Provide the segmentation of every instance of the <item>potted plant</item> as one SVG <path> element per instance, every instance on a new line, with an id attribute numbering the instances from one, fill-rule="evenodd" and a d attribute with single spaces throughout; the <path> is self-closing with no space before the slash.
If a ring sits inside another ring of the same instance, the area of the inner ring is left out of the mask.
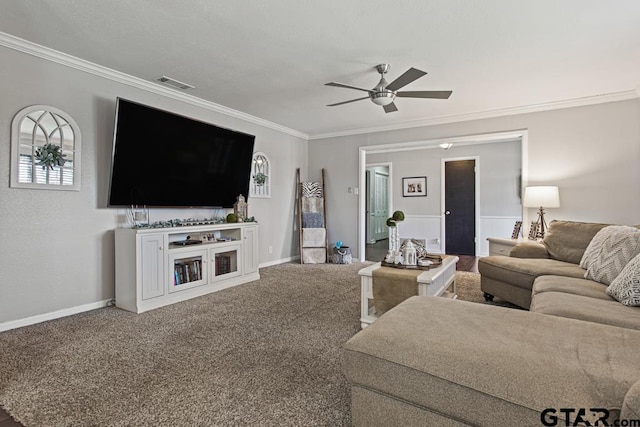
<path id="1" fill-rule="evenodd" d="M 35 154 L 35 158 L 38 162 L 37 165 L 42 166 L 43 170 L 48 169 L 53 170 L 55 166 L 61 167 L 65 164 L 66 160 L 64 158 L 66 155 L 61 152 L 61 146 L 50 144 L 52 143 L 47 143 L 36 150 Z"/>

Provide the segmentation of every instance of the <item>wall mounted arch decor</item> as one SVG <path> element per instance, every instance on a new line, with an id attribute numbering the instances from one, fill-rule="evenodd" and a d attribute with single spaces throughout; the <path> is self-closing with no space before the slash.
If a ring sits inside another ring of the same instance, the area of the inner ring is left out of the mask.
<path id="1" fill-rule="evenodd" d="M 259 152 L 255 152 L 253 156 L 251 174 L 250 193 L 250 197 L 255 198 L 271 198 L 271 162 L 265 153 Z"/>
<path id="2" fill-rule="evenodd" d="M 16 114 L 12 120 L 11 137 L 11 171 L 10 186 L 16 188 L 27 188 L 80 191 L 80 183 L 81 134 L 78 125 L 68 114 L 54 107 L 43 105 L 34 105 L 23 109 Z"/>

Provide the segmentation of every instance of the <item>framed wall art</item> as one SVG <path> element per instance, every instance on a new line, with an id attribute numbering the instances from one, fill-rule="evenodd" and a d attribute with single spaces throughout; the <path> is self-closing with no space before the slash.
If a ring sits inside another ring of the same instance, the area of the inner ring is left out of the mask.
<path id="1" fill-rule="evenodd" d="M 402 179 L 403 187 L 403 197 L 414 197 L 427 196 L 427 176 L 421 177 L 405 177 Z"/>

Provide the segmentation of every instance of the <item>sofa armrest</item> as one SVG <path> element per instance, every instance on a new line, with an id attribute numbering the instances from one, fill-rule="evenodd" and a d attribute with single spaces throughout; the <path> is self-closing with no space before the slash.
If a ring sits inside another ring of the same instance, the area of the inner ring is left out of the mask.
<path id="1" fill-rule="evenodd" d="M 523 258 L 540 258 L 549 259 L 550 256 L 545 245 L 539 242 L 533 241 L 528 242 L 522 242 L 515 245 L 511 250 L 509 254 L 510 257 Z"/>

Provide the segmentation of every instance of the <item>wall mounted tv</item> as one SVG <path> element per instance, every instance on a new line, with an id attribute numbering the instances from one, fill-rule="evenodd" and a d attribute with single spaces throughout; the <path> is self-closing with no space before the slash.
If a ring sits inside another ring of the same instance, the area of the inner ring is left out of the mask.
<path id="1" fill-rule="evenodd" d="M 238 195 L 248 196 L 253 148 L 255 137 L 123 99 L 117 98 L 109 202 L 109 206 L 186 207 L 206 207 L 225 208 L 232 207 Z"/>

